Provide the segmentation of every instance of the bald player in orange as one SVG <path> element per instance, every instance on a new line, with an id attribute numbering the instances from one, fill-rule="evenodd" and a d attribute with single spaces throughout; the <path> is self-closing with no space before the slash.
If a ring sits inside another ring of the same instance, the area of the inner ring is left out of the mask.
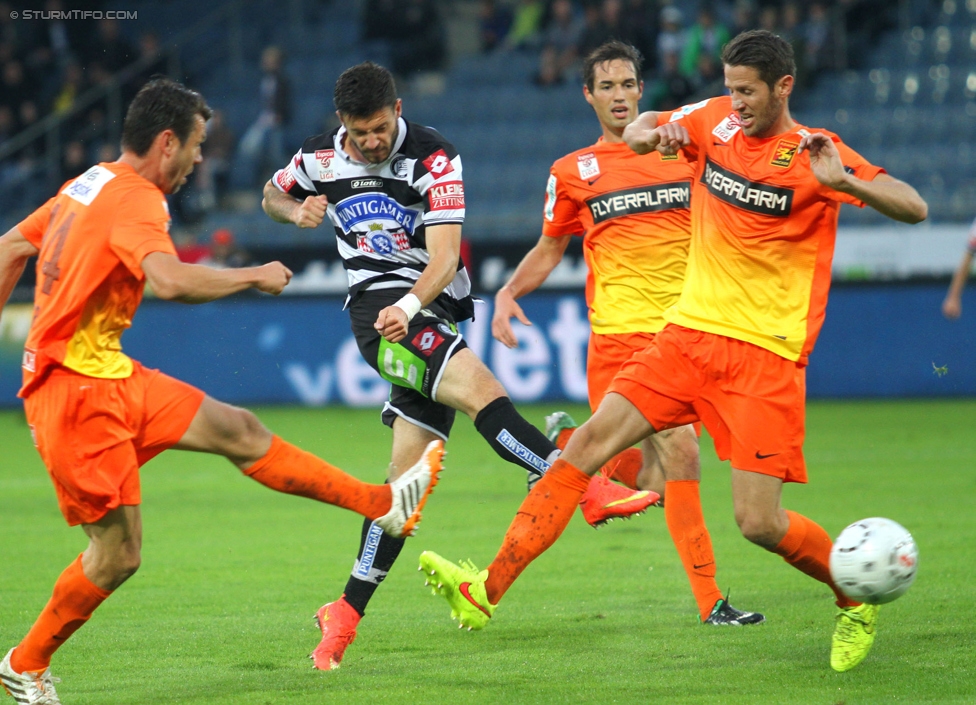
<path id="1" fill-rule="evenodd" d="M 713 438 L 719 457 L 731 461 L 735 517 L 744 536 L 833 590 L 838 608 L 830 661 L 835 671 L 847 671 L 865 659 L 876 634 L 878 607 L 851 601 L 834 585 L 829 572 L 830 537 L 816 522 L 780 506 L 783 482 L 807 482 L 803 452 L 806 364 L 823 320 L 840 204 L 868 205 L 896 220 L 915 224 L 927 217 L 927 205 L 912 187 L 889 176 L 843 144 L 837 136 L 797 124 L 789 114 L 788 99 L 794 86 L 795 64 L 789 42 L 760 29 L 739 34 L 723 51 L 725 82 L 730 94 L 664 114 L 646 113 L 625 129 L 624 139 L 637 153 L 686 151 L 699 161 L 692 195 L 692 237 L 685 281 L 678 303 L 664 314 L 669 324 L 621 369 L 596 413 L 572 437 L 562 455 L 524 501 L 493 563 L 481 573 L 438 559 L 432 566 L 452 607 L 475 629 L 485 626 L 499 600 L 526 566 L 559 538 L 591 476 L 614 454 L 658 431 L 701 420 Z"/>
<path id="2" fill-rule="evenodd" d="M 518 345 L 511 323 L 513 317 L 528 325 L 528 319 L 515 300 L 538 288 L 559 263 L 572 237 L 581 234 L 588 269 L 586 293 L 591 329 L 586 362 L 590 409 L 596 411 L 615 375 L 633 354 L 647 347 L 665 324 L 663 313 L 677 301 L 683 282 L 690 238 L 690 191 L 696 165 L 683 154 L 638 156 L 623 142 L 623 130 L 638 117 L 638 104 L 642 94 L 641 55 L 635 47 L 614 39 L 587 55 L 583 63 L 584 97 L 593 108 L 602 128 L 602 137 L 593 145 L 568 154 L 554 163 L 548 181 L 542 235 L 536 246 L 526 255 L 508 282 L 496 294 L 492 328 L 494 337 L 510 348 Z M 665 520 L 690 582 L 703 624 L 739 626 L 764 622 L 763 614 L 735 609 L 724 599 L 715 579 L 716 567 L 711 540 L 703 516 L 699 494 L 700 468 L 697 431 L 691 424 L 663 431 L 644 440 L 641 448 L 607 465 L 608 475 L 635 489 L 655 491 L 665 498 Z M 560 448 L 564 448 L 575 424 L 564 412 L 558 412 L 547 419 L 547 431 Z M 667 483 L 661 468 L 662 461 L 669 464 Z"/>
<path id="3" fill-rule="evenodd" d="M 370 518 L 397 537 L 410 533 L 440 470 L 441 442 L 432 443 L 404 486 L 366 484 L 271 434 L 251 412 L 218 402 L 194 387 L 143 366 L 122 353 L 120 339 L 140 304 L 146 281 L 159 297 L 189 303 L 207 302 L 250 288 L 277 295 L 287 285 L 292 273 L 279 262 L 249 268 L 222 270 L 179 262 L 168 233 L 170 221 L 164 195 L 177 191 L 200 160 L 210 109 L 199 94 L 164 78 L 150 82 L 140 90 L 127 111 L 122 133 L 122 154 L 118 162 L 98 164 L 64 186 L 56 196 L 0 238 L 0 310 L 31 256 L 38 256 L 34 315 L 23 355 L 23 385 L 20 391 L 33 439 L 52 480 L 61 511 L 70 526 L 81 525 L 90 540 L 87 549 L 58 577 L 51 599 L 23 641 L 0 661 L 0 684 L 20 704 L 56 705 L 59 701 L 49 667 L 53 653 L 90 618 L 95 609 L 139 568 L 142 536 L 139 467 L 169 447 L 224 455 L 246 475 L 273 489 L 344 507 Z"/>

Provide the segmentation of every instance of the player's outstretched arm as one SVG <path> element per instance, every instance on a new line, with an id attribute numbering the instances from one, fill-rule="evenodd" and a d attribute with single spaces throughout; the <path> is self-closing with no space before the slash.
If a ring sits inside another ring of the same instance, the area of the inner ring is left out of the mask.
<path id="1" fill-rule="evenodd" d="M 831 138 L 821 133 L 806 135 L 800 142 L 798 152 L 809 150 L 812 171 L 819 182 L 828 187 L 853 196 L 892 219 L 913 224 L 925 220 L 928 212 L 927 204 L 912 186 L 886 174 L 880 174 L 872 181 L 861 180 L 845 170 L 839 151 Z"/>
<path id="2" fill-rule="evenodd" d="M 262 208 L 273 220 L 283 223 L 292 223 L 301 228 L 314 228 L 321 224 L 326 216 L 328 201 L 325 195 L 308 196 L 303 202 L 279 190 L 270 179 L 264 187 L 263 193 Z"/>
<path id="3" fill-rule="evenodd" d="M 429 261 L 410 292 L 394 305 L 386 307 L 379 312 L 374 328 L 387 340 L 392 343 L 400 342 L 406 335 L 409 322 L 420 309 L 435 300 L 451 282 L 456 274 L 460 255 L 461 233 L 461 225 L 453 223 L 429 226 L 426 231 L 426 248 L 429 254 Z"/>
<path id="4" fill-rule="evenodd" d="M 22 274 L 29 258 L 38 253 L 38 249 L 24 237 L 18 228 L 14 227 L 0 238 L 0 312 L 5 305 Z"/>
<path id="5" fill-rule="evenodd" d="M 961 315 L 962 311 L 961 296 L 968 278 L 974 256 L 972 250 L 967 249 L 958 267 L 955 272 L 945 299 L 942 306 L 943 313 L 946 318 L 951 320 L 958 319 Z"/>
<path id="6" fill-rule="evenodd" d="M 532 325 L 520 306 L 516 303 L 516 299 L 537 289 L 561 261 L 572 235 L 553 237 L 543 235 L 538 242 L 524 257 L 509 280 L 496 294 L 492 325 L 492 336 L 511 349 L 519 345 L 511 325 L 511 318 L 515 317 L 525 325 Z"/>
<path id="7" fill-rule="evenodd" d="M 176 256 L 162 252 L 152 252 L 143 259 L 141 266 L 152 289 L 159 298 L 187 303 L 203 303 L 222 298 L 250 288 L 275 295 L 280 294 L 292 277 L 292 272 L 280 262 L 274 262 L 260 266 L 235 269 L 216 269 L 206 266 L 183 263 Z"/>

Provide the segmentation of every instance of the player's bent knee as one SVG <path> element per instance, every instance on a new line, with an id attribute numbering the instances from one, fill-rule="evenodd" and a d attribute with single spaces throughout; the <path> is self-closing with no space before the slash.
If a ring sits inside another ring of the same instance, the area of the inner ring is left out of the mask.
<path id="1" fill-rule="evenodd" d="M 781 538 L 779 525 L 771 518 L 760 516 L 753 514 L 742 516 L 737 510 L 736 520 L 742 534 L 748 541 L 770 550 L 776 546 Z"/>

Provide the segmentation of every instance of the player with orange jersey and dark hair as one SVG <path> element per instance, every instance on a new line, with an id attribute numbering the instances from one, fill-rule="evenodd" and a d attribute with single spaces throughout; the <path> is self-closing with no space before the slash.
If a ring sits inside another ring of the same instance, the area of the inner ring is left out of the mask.
<path id="1" fill-rule="evenodd" d="M 635 352 L 645 349 L 665 325 L 664 312 L 677 301 L 683 282 L 690 238 L 690 192 L 696 166 L 683 153 L 638 155 L 623 142 L 623 129 L 637 118 L 642 89 L 640 52 L 631 46 L 615 39 L 599 47 L 583 60 L 584 97 L 593 107 L 603 132 L 596 144 L 568 154 L 553 164 L 547 186 L 542 237 L 519 265 L 510 280 L 497 292 L 492 326 L 494 337 L 511 348 L 518 344 L 510 320 L 528 321 L 515 299 L 537 289 L 558 264 L 573 236 L 582 235 L 587 270 L 586 295 L 592 329 L 586 362 L 590 409 L 596 411 L 617 372 Z M 665 499 L 665 519 L 688 576 L 703 624 L 734 625 L 761 624 L 764 615 L 734 609 L 722 595 L 715 580 L 716 566 L 710 537 L 704 521 L 699 494 L 700 466 L 697 435 L 693 426 L 687 425 L 663 431 L 644 440 L 640 452 L 622 453 L 618 461 L 607 466 L 607 475 L 635 489 L 655 491 Z M 547 433 L 563 449 L 576 424 L 564 412 L 547 417 Z M 667 483 L 660 463 L 669 463 Z"/>
<path id="2" fill-rule="evenodd" d="M 739 34 L 723 51 L 725 82 L 731 95 L 703 101 L 670 113 L 645 113 L 623 131 L 626 143 L 638 153 L 688 151 L 698 162 L 692 194 L 692 237 L 684 285 L 678 302 L 664 314 L 668 323 L 647 349 L 633 356 L 617 375 L 596 413 L 572 437 L 562 455 L 524 501 L 492 565 L 480 574 L 427 553 L 421 556 L 421 567 L 436 574 L 442 592 L 469 627 L 483 627 L 518 574 L 560 536 L 590 478 L 612 455 L 655 432 L 701 420 L 714 440 L 719 457 L 732 462 L 732 489 L 736 520 L 744 536 L 834 590 L 838 607 L 830 663 L 837 672 L 852 669 L 867 656 L 876 635 L 878 607 L 849 600 L 833 583 L 828 566 L 832 541 L 821 525 L 781 506 L 782 483 L 808 480 L 803 455 L 806 363 L 823 321 L 840 204 L 869 205 L 892 219 L 915 224 L 927 217 L 927 205 L 912 187 L 887 175 L 828 133 L 796 124 L 787 104 L 794 85 L 795 65 L 791 44 L 767 31 L 756 30 Z"/>
<path id="3" fill-rule="evenodd" d="M 128 108 L 123 128 L 121 156 L 117 162 L 97 164 L 62 187 L 57 195 L 0 238 L 0 310 L 7 300 L 31 255 L 38 257 L 33 319 L 24 350 L 22 397 L 34 442 L 54 484 L 59 506 L 69 526 L 81 525 L 90 540 L 87 549 L 57 578 L 52 597 L 25 638 L 0 661 L 0 684 L 20 704 L 57 705 L 59 701 L 49 667 L 52 655 L 139 566 L 142 534 L 139 467 L 169 447 L 224 455 L 246 475 L 270 488 L 350 509 L 375 521 L 396 537 L 411 533 L 440 468 L 442 442 L 433 442 L 416 466 L 391 485 L 366 484 L 272 434 L 251 412 L 216 401 L 198 389 L 138 363 L 121 352 L 121 335 L 131 324 L 147 281 L 160 298 L 198 304 L 251 288 L 278 295 L 292 275 L 281 263 L 225 271 L 180 262 L 168 233 L 170 220 L 164 195 L 176 192 L 199 162 L 210 110 L 200 94 L 163 78 L 145 85 Z"/>

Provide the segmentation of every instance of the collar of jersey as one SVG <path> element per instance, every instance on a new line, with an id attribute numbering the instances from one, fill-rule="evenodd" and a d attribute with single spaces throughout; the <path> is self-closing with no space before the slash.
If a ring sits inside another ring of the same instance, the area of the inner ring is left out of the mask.
<path id="1" fill-rule="evenodd" d="M 384 162 L 380 164 L 370 164 L 366 162 L 360 162 L 354 159 L 343 149 L 342 145 L 343 139 L 347 131 L 344 125 L 340 127 L 334 139 L 334 146 L 336 150 L 346 161 L 360 165 L 366 165 L 372 167 L 377 167 L 389 162 L 399 151 L 405 141 L 407 130 L 407 122 L 401 117 L 397 120 L 398 130 L 398 136 L 396 141 L 391 150 L 390 157 Z"/>

